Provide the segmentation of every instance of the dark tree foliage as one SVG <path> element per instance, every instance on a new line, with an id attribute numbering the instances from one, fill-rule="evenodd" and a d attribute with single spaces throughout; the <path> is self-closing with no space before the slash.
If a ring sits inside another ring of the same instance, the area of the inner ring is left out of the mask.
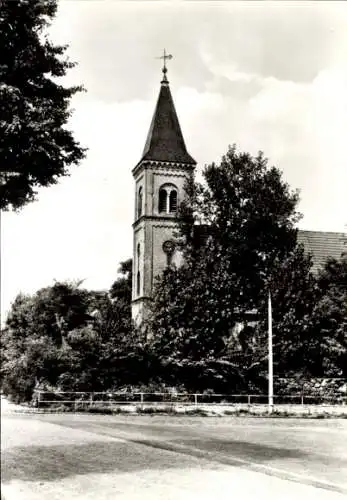
<path id="1" fill-rule="evenodd" d="M 112 287 L 112 293 L 89 291 L 80 287 L 82 282 L 68 283 L 58 283 L 40 290 L 32 296 L 19 295 L 14 302 L 8 315 L 5 327 L 1 337 L 3 358 L 2 371 L 2 387 L 5 393 L 20 401 L 31 399 L 34 388 L 71 391 L 103 391 L 127 385 L 137 385 L 141 382 L 146 383 L 150 380 L 151 369 L 155 364 L 149 362 L 149 357 L 144 344 L 144 340 L 131 325 L 131 261 L 127 261 L 120 266 L 121 275 Z"/>
<path id="2" fill-rule="evenodd" d="M 319 273 L 318 278 L 319 297 L 315 305 L 312 317 L 313 330 L 310 356 L 308 361 L 312 372 L 319 376 L 347 376 L 347 254 L 345 253 L 339 260 L 335 259 L 329 259 L 324 267 Z"/>
<path id="3" fill-rule="evenodd" d="M 259 296 L 271 280 L 272 271 L 276 264 L 288 256 L 295 247 L 297 234 L 296 225 L 301 216 L 295 209 L 299 198 L 297 192 L 292 192 L 287 184 L 283 181 L 281 172 L 277 168 L 269 166 L 261 152 L 255 159 L 247 153 L 238 153 L 235 146 L 229 149 L 219 165 L 213 164 L 206 167 L 204 173 L 205 185 L 197 184 L 190 189 L 192 195 L 184 208 L 185 218 L 191 214 L 184 228 L 184 234 L 196 234 L 194 244 L 199 243 L 199 228 L 195 228 L 196 222 L 201 223 L 210 228 L 210 236 L 200 241 L 199 255 L 213 254 L 217 261 L 214 265 L 219 267 L 218 262 L 222 256 L 229 268 L 224 270 L 231 276 L 235 275 L 239 281 L 237 293 L 237 307 L 249 309 L 256 304 Z M 187 245 L 186 252 L 194 256 L 191 251 L 191 245 Z M 213 268 L 212 258 L 209 265 Z"/>
<path id="4" fill-rule="evenodd" d="M 112 284 L 110 291 L 110 295 L 113 299 L 122 300 L 130 304 L 131 300 L 132 284 L 132 259 L 128 259 L 120 263 L 120 266 L 118 271 L 121 276 Z"/>
<path id="5" fill-rule="evenodd" d="M 281 304 L 278 310 L 279 318 L 289 303 L 293 321 L 300 323 L 310 308 L 300 307 L 300 298 L 307 291 L 311 294 L 310 262 L 296 246 L 296 224 L 301 216 L 296 210 L 298 195 L 282 180 L 281 171 L 269 165 L 261 153 L 255 159 L 246 153 L 239 153 L 233 146 L 222 159 L 220 165 L 213 164 L 206 167 L 203 173 L 205 184 L 190 182 L 186 185 L 187 201 L 182 205 L 179 243 L 182 247 L 185 258 L 185 265 L 179 269 L 167 269 L 159 280 L 155 293 L 150 327 L 153 333 L 153 350 L 169 366 L 193 369 L 201 384 L 219 385 L 224 381 L 234 379 L 234 386 L 249 378 L 250 371 L 257 371 L 266 357 L 263 340 L 263 332 L 260 328 L 255 336 L 255 328 L 247 322 L 236 335 L 235 328 L 251 311 L 263 316 L 269 287 Z M 285 326 L 284 317 L 282 327 L 290 330 L 291 319 L 288 311 Z M 294 302 L 292 300 L 300 288 L 300 283 L 305 283 L 305 288 Z"/>
<path id="6" fill-rule="evenodd" d="M 0 10 L 0 38 L 1 42 L 0 69 L 0 161 L 1 165 L 0 182 L 0 209 L 17 209 L 35 199 L 38 187 L 56 184 L 59 178 L 68 174 L 68 167 L 78 163 L 84 158 L 85 153 L 66 126 L 71 112 L 69 106 L 72 96 L 83 89 L 79 86 L 65 87 L 59 82 L 59 78 L 65 76 L 68 69 L 74 66 L 65 56 L 67 46 L 52 45 L 45 31 L 57 12 L 57 0 L 2 0 Z"/>
<path id="7" fill-rule="evenodd" d="M 79 284 L 71 283 L 56 283 L 52 286 L 42 289 L 32 296 L 19 295 L 15 300 L 8 315 L 2 337 L 2 350 L 4 362 L 2 366 L 2 379 L 3 389 L 11 395 L 20 399 L 30 398 L 33 389 L 37 383 L 44 381 L 49 384 L 56 384 L 60 375 L 67 368 L 64 359 L 65 351 L 69 349 L 69 333 L 91 322 L 89 311 L 90 298 L 87 291 L 79 288 Z"/>
<path id="8" fill-rule="evenodd" d="M 297 246 L 286 258 L 276 264 L 273 269 L 272 278 L 269 288 L 271 294 L 273 330 L 273 352 L 274 372 L 277 377 L 286 377 L 299 374 L 310 376 L 310 347 L 315 339 L 315 333 L 312 327 L 312 316 L 319 294 L 316 277 L 311 273 L 312 263 L 311 257 L 306 254 L 302 246 Z M 258 321 L 253 327 L 250 335 L 252 348 L 250 355 L 246 356 L 244 366 L 250 377 L 261 376 L 264 380 L 267 376 L 268 334 L 268 295 L 264 294 L 258 304 Z"/>
<path id="9" fill-rule="evenodd" d="M 119 330 L 120 325 L 128 331 L 131 329 L 131 305 L 132 283 L 132 259 L 128 259 L 125 261 L 121 262 L 118 271 L 119 275 L 115 282 L 112 285 L 110 289 L 109 295 L 112 301 L 112 317 L 114 321 L 117 317 L 118 326 L 115 330 Z"/>

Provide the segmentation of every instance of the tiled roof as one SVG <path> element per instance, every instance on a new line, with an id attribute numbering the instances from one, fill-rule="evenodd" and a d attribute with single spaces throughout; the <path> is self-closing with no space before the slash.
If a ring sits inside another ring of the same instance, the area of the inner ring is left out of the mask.
<path id="1" fill-rule="evenodd" d="M 343 244 L 347 239 L 347 233 L 298 230 L 298 242 L 302 243 L 307 253 L 311 253 L 313 260 L 313 271 L 315 272 L 324 265 L 324 264 L 329 257 L 339 259 L 344 251 L 347 251 L 347 244 Z"/>
<path id="2" fill-rule="evenodd" d="M 297 242 L 303 244 L 303 245 L 306 252 L 312 255 L 313 264 L 312 271 L 316 272 L 322 267 L 329 257 L 339 259 L 343 252 L 347 252 L 347 234 L 340 232 L 324 232 L 318 231 L 298 230 Z M 197 243 L 205 241 L 213 232 L 211 226 L 205 225 L 197 225 L 195 228 L 194 235 Z"/>
<path id="3" fill-rule="evenodd" d="M 172 97 L 169 86 L 167 81 L 163 81 L 161 87 L 157 103 L 150 127 L 143 153 L 142 160 L 150 160 L 167 162 L 184 163 L 192 165 L 196 164 L 195 160 L 191 157 L 187 151 Z"/>

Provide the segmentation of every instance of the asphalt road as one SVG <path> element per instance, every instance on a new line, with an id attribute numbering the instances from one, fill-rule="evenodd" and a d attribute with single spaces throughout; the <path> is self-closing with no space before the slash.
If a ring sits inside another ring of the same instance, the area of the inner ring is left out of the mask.
<path id="1" fill-rule="evenodd" d="M 323 420 L 214 417 L 106 416 L 60 414 L 56 415 L 9 415 L 3 417 L 3 460 L 2 483 L 15 489 L 4 489 L 5 500 L 19 499 L 21 490 L 26 500 L 40 498 L 110 498 L 112 489 L 112 498 L 145 498 L 147 493 L 150 498 L 181 498 L 207 498 L 214 498 L 217 486 L 229 492 L 225 497 L 220 493 L 218 498 L 230 498 L 231 489 L 237 488 L 237 498 L 293 498 L 299 495 L 307 498 L 344 498 L 347 493 L 347 420 Z M 102 484 L 106 491 L 93 490 Z M 76 489 L 82 495 L 76 496 Z"/>

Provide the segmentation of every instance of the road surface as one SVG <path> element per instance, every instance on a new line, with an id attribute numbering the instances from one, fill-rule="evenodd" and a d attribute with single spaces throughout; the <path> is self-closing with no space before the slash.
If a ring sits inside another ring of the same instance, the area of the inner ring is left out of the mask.
<path id="1" fill-rule="evenodd" d="M 179 499 L 220 500 L 233 498 L 242 499 L 291 499 L 301 496 L 308 500 L 344 499 L 347 494 L 347 420 L 266 419 L 256 418 L 211 417 L 115 416 L 59 414 L 55 415 L 18 415 L 5 412 L 2 416 L 2 490 L 5 500 L 103 499 L 116 498 L 133 500 L 147 498 Z"/>

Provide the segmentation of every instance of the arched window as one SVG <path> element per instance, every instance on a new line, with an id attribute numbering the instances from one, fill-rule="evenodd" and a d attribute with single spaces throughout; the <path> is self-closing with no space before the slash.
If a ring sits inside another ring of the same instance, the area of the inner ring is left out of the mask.
<path id="1" fill-rule="evenodd" d="M 168 214 L 171 213 L 175 213 L 177 210 L 178 199 L 177 190 L 176 186 L 172 184 L 164 184 L 159 190 L 159 198 L 158 207 L 159 213 L 164 213 Z"/>
<path id="2" fill-rule="evenodd" d="M 140 295 L 140 271 L 138 271 L 137 274 L 137 286 L 136 284 L 137 291 L 137 295 Z"/>
<path id="3" fill-rule="evenodd" d="M 143 196 L 143 191 L 142 186 L 140 186 L 138 191 L 137 208 L 137 218 L 139 218 L 142 214 Z"/>
<path id="4" fill-rule="evenodd" d="M 169 197 L 169 212 L 172 213 L 176 212 L 177 210 L 177 191 L 173 189 L 174 190 L 171 190 Z"/>
<path id="5" fill-rule="evenodd" d="M 167 192 L 165 188 L 161 188 L 159 191 L 159 212 L 166 212 L 167 210 Z"/>
<path id="6" fill-rule="evenodd" d="M 141 250 L 140 243 L 138 243 L 137 246 L 137 266 L 136 285 L 136 292 L 138 296 L 140 293 L 140 262 Z"/>

